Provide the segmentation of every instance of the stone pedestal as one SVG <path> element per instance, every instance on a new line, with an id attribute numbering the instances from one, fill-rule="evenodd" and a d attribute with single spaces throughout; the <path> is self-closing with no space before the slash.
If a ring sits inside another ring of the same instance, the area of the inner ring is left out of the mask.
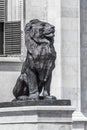
<path id="1" fill-rule="evenodd" d="M 60 105 L 62 106 L 49 104 L 48 105 L 44 105 L 38 104 L 40 105 L 34 105 L 20 106 L 14 107 L 16 106 L 10 107 L 10 105 L 9 104 L 7 108 L 5 105 L 4 109 L 2 106 L 0 109 L 0 130 L 72 130 L 72 114 L 74 110 L 74 108 L 72 106 L 68 105 Z"/>

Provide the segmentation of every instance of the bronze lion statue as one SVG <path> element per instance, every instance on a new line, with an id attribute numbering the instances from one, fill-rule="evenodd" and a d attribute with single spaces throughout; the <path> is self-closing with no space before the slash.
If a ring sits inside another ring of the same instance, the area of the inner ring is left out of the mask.
<path id="1" fill-rule="evenodd" d="M 32 20 L 28 23 L 26 24 L 25 29 L 25 42 L 27 50 L 27 54 L 25 62 L 23 64 L 20 76 L 18 78 L 15 86 L 13 90 L 13 93 L 16 99 L 19 100 L 36 100 L 40 99 L 40 96 L 43 99 L 49 99 L 53 97 L 51 96 L 50 95 L 50 86 L 52 75 L 52 71 L 55 67 L 56 52 L 55 51 L 53 43 L 54 43 L 54 39 L 55 27 L 52 25 L 48 23 L 41 21 L 37 19 L 33 19 L 35 20 Z M 42 95 L 42 96 L 39 95 L 43 94 Z"/>

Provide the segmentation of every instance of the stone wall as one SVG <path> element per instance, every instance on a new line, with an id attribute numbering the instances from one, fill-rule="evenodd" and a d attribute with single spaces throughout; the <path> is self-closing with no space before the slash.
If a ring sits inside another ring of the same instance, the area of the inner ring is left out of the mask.
<path id="1" fill-rule="evenodd" d="M 18 20 L 16 21 L 20 20 L 21 16 L 20 15 L 20 7 L 19 9 L 20 4 L 20 0 L 7 0 L 7 10 L 8 8 L 7 15 L 7 21 L 15 21 Z"/>
<path id="2" fill-rule="evenodd" d="M 61 99 L 61 52 L 62 54 L 61 49 L 61 0 L 56 0 L 58 1 L 54 0 L 47 0 L 47 6 L 48 4 L 47 8 L 48 6 L 47 11 L 47 21 L 52 24 L 55 25 L 55 41 L 54 45 L 57 53 L 56 66 L 53 72 L 52 82 L 51 87 L 51 94 L 54 95 L 59 99 Z"/>
<path id="3" fill-rule="evenodd" d="M 21 67 L 22 66 L 21 63 L 13 62 L 14 61 L 10 62 L 12 61 L 8 62 L 4 62 L 0 61 L 0 102 L 7 102 L 8 100 L 8 102 L 13 100 L 14 99 L 12 91 L 13 91 L 13 88 L 16 82 L 17 78 L 18 77 L 20 73 Z"/>
<path id="4" fill-rule="evenodd" d="M 80 4 L 79 0 L 62 0 L 61 3 L 61 35 L 61 49 L 62 65 L 61 63 L 62 69 L 62 86 L 61 84 L 62 90 L 62 98 L 66 98 L 71 99 L 72 103 L 72 105 L 77 106 L 75 107 L 79 108 L 80 85 Z"/>
<path id="5" fill-rule="evenodd" d="M 38 19 L 43 20 L 47 20 L 47 0 L 37 0 L 39 1 L 33 0 L 26 0 L 25 3 L 25 21 L 26 23 L 30 21 L 32 19 Z"/>

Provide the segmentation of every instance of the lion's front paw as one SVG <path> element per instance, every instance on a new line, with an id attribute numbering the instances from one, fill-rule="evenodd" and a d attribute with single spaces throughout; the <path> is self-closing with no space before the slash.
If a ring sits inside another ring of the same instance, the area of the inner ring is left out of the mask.
<path id="1" fill-rule="evenodd" d="M 23 101 L 28 100 L 29 97 L 27 96 L 20 96 L 19 95 L 18 100 Z"/>
<path id="2" fill-rule="evenodd" d="M 33 94 L 30 94 L 28 99 L 31 100 L 38 100 L 39 98 L 39 93 L 37 92 Z"/>
<path id="3" fill-rule="evenodd" d="M 43 97 L 47 97 L 48 95 L 47 91 L 44 91 L 43 93 Z"/>
<path id="4" fill-rule="evenodd" d="M 54 96 L 46 96 L 45 95 L 44 100 L 56 100 L 56 97 Z"/>

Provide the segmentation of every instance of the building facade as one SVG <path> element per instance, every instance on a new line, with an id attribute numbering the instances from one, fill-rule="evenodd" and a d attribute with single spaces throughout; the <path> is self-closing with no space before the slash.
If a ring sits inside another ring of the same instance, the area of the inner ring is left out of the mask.
<path id="1" fill-rule="evenodd" d="M 53 77 L 51 87 L 51 94 L 56 96 L 58 100 L 59 99 L 70 99 L 72 103 L 73 106 L 75 106 L 76 110 L 73 115 L 73 130 L 87 130 L 87 72 L 87 35 L 86 37 L 87 31 L 87 1 L 85 0 L 31 0 L 0 0 L 0 8 L 1 6 L 0 13 L 0 36 L 2 40 L 0 40 L 0 93 L 0 102 L 3 102 L 10 101 L 14 98 L 12 92 L 14 86 L 16 82 L 18 76 L 19 76 L 22 64 L 26 55 L 26 50 L 24 42 L 24 30 L 25 24 L 31 20 L 32 19 L 38 19 L 49 22 L 50 23 L 54 25 L 55 25 L 56 30 L 55 35 L 55 47 L 57 54 L 56 67 L 53 73 Z M 18 31 L 17 35 L 16 35 L 15 31 Z"/>

